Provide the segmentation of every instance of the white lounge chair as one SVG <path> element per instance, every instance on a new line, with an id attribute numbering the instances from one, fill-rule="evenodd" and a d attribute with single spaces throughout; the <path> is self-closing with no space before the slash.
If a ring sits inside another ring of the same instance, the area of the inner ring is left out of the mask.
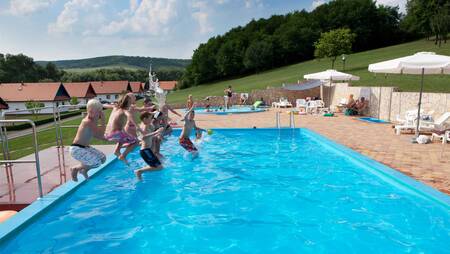
<path id="1" fill-rule="evenodd" d="M 278 102 L 274 102 L 272 103 L 272 107 L 279 108 L 283 108 L 292 107 L 292 105 L 288 100 L 284 98 L 280 98 L 280 101 Z"/>
<path id="2" fill-rule="evenodd" d="M 417 114 L 417 110 L 410 110 L 405 112 L 405 118 L 400 118 L 397 114 L 396 121 L 396 122 L 400 124 L 395 125 L 395 131 L 397 135 L 400 135 L 402 131 L 414 131 L 416 128 Z M 425 114 L 423 110 L 421 110 L 421 116 L 422 120 L 420 122 L 420 126 L 418 127 L 428 124 L 432 122 L 432 117 L 430 113 L 426 114 Z"/>
<path id="3" fill-rule="evenodd" d="M 306 109 L 308 113 L 315 114 L 319 113 L 323 108 L 324 110 L 324 105 L 325 105 L 323 101 L 321 100 L 314 100 L 316 101 L 311 101 L 307 102 L 307 107 Z"/>
<path id="4" fill-rule="evenodd" d="M 433 139 L 438 139 L 442 140 L 443 145 L 444 144 L 448 142 L 450 142 L 450 130 L 448 130 L 442 133 L 437 133 L 433 132 L 431 137 L 431 141 L 435 140 Z"/>
<path id="5" fill-rule="evenodd" d="M 450 112 L 446 112 L 434 121 L 431 122 L 427 121 L 421 121 L 420 128 L 420 130 L 425 131 L 442 130 L 440 131 L 447 129 L 449 126 L 450 128 L 450 123 L 448 122 L 450 119 Z"/>

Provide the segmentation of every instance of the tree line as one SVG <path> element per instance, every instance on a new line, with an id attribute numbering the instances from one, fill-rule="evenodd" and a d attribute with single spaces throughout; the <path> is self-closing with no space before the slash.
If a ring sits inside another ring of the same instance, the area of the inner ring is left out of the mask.
<path id="1" fill-rule="evenodd" d="M 22 54 L 15 55 L 11 54 L 7 54 L 5 55 L 0 53 L 0 83 L 34 82 L 74 82 L 97 81 L 106 81 L 125 80 L 147 82 L 148 80 L 148 71 L 141 69 L 110 68 L 89 70 L 86 71 L 70 72 L 59 69 L 54 63 L 50 62 L 47 63 L 43 66 L 35 62 L 32 58 Z M 183 70 L 179 69 L 161 69 L 156 71 L 159 80 L 180 80 L 183 74 Z"/>
<path id="2" fill-rule="evenodd" d="M 187 67 L 182 79 L 181 88 L 195 86 L 214 81 L 258 72 L 276 67 L 313 59 L 316 51 L 316 56 L 322 55 L 323 49 L 317 51 L 316 46 L 319 38 L 327 32 L 343 29 L 349 29 L 346 33 L 351 36 L 351 52 L 358 52 L 393 45 L 434 34 L 439 38 L 445 39 L 448 32 L 448 0 L 408 0 L 407 15 L 400 14 L 398 8 L 381 5 L 377 5 L 375 0 L 334 0 L 320 6 L 310 12 L 304 10 L 282 15 L 274 15 L 267 19 L 252 20 L 247 25 L 234 28 L 223 35 L 212 37 L 205 43 L 200 44 L 194 52 L 191 63 Z M 427 17 L 423 22 L 422 17 Z"/>

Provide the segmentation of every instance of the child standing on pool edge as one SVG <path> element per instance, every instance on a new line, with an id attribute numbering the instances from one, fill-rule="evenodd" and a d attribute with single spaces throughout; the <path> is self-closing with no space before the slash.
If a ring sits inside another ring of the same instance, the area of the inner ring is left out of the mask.
<path id="1" fill-rule="evenodd" d="M 153 114 L 145 112 L 141 114 L 140 118 L 142 122 L 139 130 L 142 134 L 141 147 L 140 154 L 142 158 L 147 164 L 148 166 L 139 169 L 134 171 L 137 178 L 141 181 L 143 172 L 161 170 L 162 166 L 159 158 L 155 155 L 155 151 L 152 150 L 153 144 L 153 138 L 157 137 L 161 138 L 164 131 L 163 126 L 157 129 L 157 121 L 160 121 L 161 115 L 160 111 Z"/>
<path id="2" fill-rule="evenodd" d="M 203 129 L 198 127 L 197 128 L 194 118 L 195 118 L 194 105 L 192 105 L 192 106 L 186 113 L 184 117 L 184 124 L 179 140 L 180 145 L 186 150 L 194 155 L 196 155 L 198 150 L 197 149 L 194 145 L 190 139 L 190 135 L 193 128 L 197 131 L 207 131 Z"/>
<path id="3" fill-rule="evenodd" d="M 80 173 L 88 180 L 88 170 L 98 167 L 105 162 L 106 156 L 100 151 L 90 146 L 90 141 L 93 137 L 101 140 L 105 140 L 104 136 L 105 128 L 105 117 L 102 110 L 103 106 L 97 99 L 90 99 L 87 104 L 87 115 L 81 122 L 77 131 L 77 133 L 69 150 L 72 157 L 76 160 L 80 162 L 80 165 L 71 168 L 72 181 L 78 181 L 77 175 Z M 100 127 L 98 127 L 98 122 L 100 119 Z"/>

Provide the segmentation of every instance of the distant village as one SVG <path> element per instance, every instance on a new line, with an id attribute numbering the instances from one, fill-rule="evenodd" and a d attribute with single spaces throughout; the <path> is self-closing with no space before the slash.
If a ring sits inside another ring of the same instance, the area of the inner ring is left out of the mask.
<path id="1" fill-rule="evenodd" d="M 120 81 L 94 81 L 90 82 L 45 82 L 39 83 L 0 83 L 0 110 L 6 113 L 29 114 L 27 111 L 27 101 L 40 102 L 44 108 L 37 113 L 42 114 L 51 114 L 53 111 L 50 107 L 61 105 L 68 105 L 76 99 L 77 104 L 86 104 L 89 99 L 96 98 L 103 103 L 111 103 L 117 100 L 122 93 L 128 92 L 132 92 L 136 95 L 140 96 L 144 96 L 145 92 L 145 83 L 140 82 Z M 162 89 L 169 92 L 176 88 L 177 81 L 159 81 L 159 84 Z"/>

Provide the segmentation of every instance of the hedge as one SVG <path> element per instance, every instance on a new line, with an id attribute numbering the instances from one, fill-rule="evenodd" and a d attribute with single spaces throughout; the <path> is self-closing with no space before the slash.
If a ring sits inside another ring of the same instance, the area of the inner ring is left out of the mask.
<path id="1" fill-rule="evenodd" d="M 27 123 L 22 123 L 24 124 L 20 124 L 11 126 L 7 126 L 6 129 L 9 131 L 13 131 L 22 130 L 30 128 L 30 125 Z M 42 125 L 48 123 L 53 122 L 54 120 L 53 116 L 51 116 L 48 118 L 35 121 L 34 122 L 36 126 Z M 79 110 L 71 112 L 62 114 L 61 115 L 61 119 L 63 119 L 74 116 L 79 115 L 84 111 Z"/>

